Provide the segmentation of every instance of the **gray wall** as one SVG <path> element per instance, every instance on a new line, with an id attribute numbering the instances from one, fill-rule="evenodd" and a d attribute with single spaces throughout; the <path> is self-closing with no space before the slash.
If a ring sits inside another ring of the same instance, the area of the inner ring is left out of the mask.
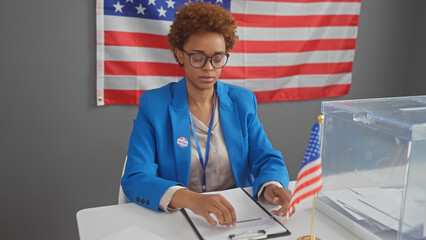
<path id="1" fill-rule="evenodd" d="M 78 239 L 78 234 L 75 215 L 79 209 L 115 204 L 123 162 L 132 125 L 137 110 L 136 106 L 117 106 L 95 107 L 95 1 L 79 0 L 65 1 L 43 0 L 31 0 L 2 1 L 0 12 L 0 130 L 0 239 Z M 423 13 L 426 9 L 426 0 L 363 0 L 352 87 L 349 95 L 332 100 L 426 94 L 426 83 L 423 71 L 425 67 L 426 17 Z M 259 104 L 259 116 L 273 145 L 283 153 L 290 172 L 291 179 L 295 179 L 307 142 L 310 128 L 320 111 L 320 102 L 329 99 Z"/>

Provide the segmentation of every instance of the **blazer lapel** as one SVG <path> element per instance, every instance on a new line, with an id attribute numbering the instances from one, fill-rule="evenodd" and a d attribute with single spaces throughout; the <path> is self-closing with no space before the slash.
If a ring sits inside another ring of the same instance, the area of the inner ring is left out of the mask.
<path id="1" fill-rule="evenodd" d="M 243 155 L 243 137 L 241 131 L 241 127 L 240 120 L 236 105 L 232 101 L 229 97 L 228 92 L 224 88 L 222 83 L 218 81 L 217 84 L 217 92 L 219 99 L 219 103 L 220 119 L 222 130 L 226 144 L 230 161 L 231 166 L 235 181 L 237 186 L 241 186 L 245 184 L 243 179 L 247 179 L 246 176 L 241 176 L 242 170 L 247 167 L 244 166 Z"/>
<path id="2" fill-rule="evenodd" d="M 169 111 L 173 134 L 173 146 L 176 168 L 176 172 L 177 180 L 185 186 L 188 187 L 188 182 L 190 169 L 191 159 L 190 133 L 189 122 L 189 110 L 187 104 L 186 79 L 184 78 L 178 82 L 172 90 L 173 98 L 172 102 L 169 106 Z"/>

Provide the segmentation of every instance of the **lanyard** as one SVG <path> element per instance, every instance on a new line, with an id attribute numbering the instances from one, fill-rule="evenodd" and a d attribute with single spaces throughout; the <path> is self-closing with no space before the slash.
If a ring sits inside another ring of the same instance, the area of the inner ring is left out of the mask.
<path id="1" fill-rule="evenodd" d="M 206 147 L 205 161 L 203 161 L 203 159 L 200 146 L 197 138 L 192 119 L 192 118 L 190 113 L 190 122 L 192 130 L 196 144 L 200 162 L 203 170 L 202 189 L 203 192 L 206 192 L 206 178 L 205 171 L 208 161 L 209 154 L 210 140 L 211 133 L 214 114 L 215 104 L 215 99 L 214 99 L 209 127 L 208 131 Z"/>

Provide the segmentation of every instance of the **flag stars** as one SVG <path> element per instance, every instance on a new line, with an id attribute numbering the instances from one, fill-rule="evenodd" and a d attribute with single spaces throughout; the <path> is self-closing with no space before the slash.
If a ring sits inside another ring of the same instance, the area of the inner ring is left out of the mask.
<path id="1" fill-rule="evenodd" d="M 174 8 L 174 4 L 176 3 L 171 0 L 167 0 L 166 2 L 168 6 L 166 7 L 169 8 Z"/>
<path id="2" fill-rule="evenodd" d="M 165 11 L 161 5 L 161 8 L 156 10 L 159 12 L 159 17 L 163 16 L 166 17 L 165 13 L 168 11 L 166 9 Z"/>
<path id="3" fill-rule="evenodd" d="M 125 5 L 121 5 L 119 1 L 117 1 L 117 4 L 113 4 L 113 5 L 115 8 L 115 12 L 119 12 L 118 11 L 122 13 L 123 13 L 122 9 L 124 6 Z"/>
<path id="4" fill-rule="evenodd" d="M 148 6 L 151 5 L 151 4 L 155 6 L 155 1 L 157 0 L 149 0 L 148 5 Z"/>
<path id="5" fill-rule="evenodd" d="M 134 3 L 134 1 L 132 0 L 126 0 L 126 4 L 128 2 Z"/>
<path id="6" fill-rule="evenodd" d="M 223 0 L 216 0 L 216 4 L 221 3 L 223 4 Z"/>
<path id="7" fill-rule="evenodd" d="M 139 14 L 139 13 L 143 15 L 145 15 L 145 12 L 143 12 L 147 9 L 143 7 L 142 4 L 139 4 L 139 6 L 134 8 L 138 9 L 137 10 L 137 14 Z"/>

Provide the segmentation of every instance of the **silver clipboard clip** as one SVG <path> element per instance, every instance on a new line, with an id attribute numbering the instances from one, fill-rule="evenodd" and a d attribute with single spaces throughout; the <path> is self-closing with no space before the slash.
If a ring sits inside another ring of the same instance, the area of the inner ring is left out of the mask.
<path id="1" fill-rule="evenodd" d="M 229 235 L 229 239 L 232 240 L 249 240 L 266 239 L 267 237 L 267 235 L 265 230 L 260 230 L 256 231 L 246 231 L 239 234 L 233 234 Z"/>

